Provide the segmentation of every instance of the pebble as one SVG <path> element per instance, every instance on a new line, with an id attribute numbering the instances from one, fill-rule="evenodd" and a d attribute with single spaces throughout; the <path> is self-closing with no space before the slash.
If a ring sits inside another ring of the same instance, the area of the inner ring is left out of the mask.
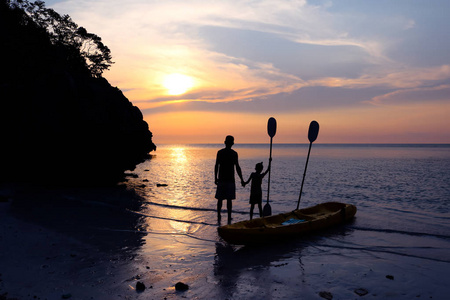
<path id="1" fill-rule="evenodd" d="M 364 296 L 368 294 L 368 291 L 366 289 L 362 288 L 357 288 L 359 289 L 354 290 L 355 293 L 360 296 Z"/>
<path id="2" fill-rule="evenodd" d="M 323 292 L 319 292 L 319 296 L 325 299 L 329 300 L 333 299 L 333 295 L 330 292 L 322 291 Z"/>
<path id="3" fill-rule="evenodd" d="M 189 289 L 189 286 L 187 284 L 180 282 L 179 282 L 175 284 L 175 289 L 178 291 L 185 291 Z"/>
<path id="4" fill-rule="evenodd" d="M 386 277 L 387 279 L 394 280 L 394 276 L 392 275 L 386 275 Z"/>
<path id="5" fill-rule="evenodd" d="M 146 289 L 145 284 L 139 281 L 136 283 L 136 290 L 140 292 L 144 291 Z"/>

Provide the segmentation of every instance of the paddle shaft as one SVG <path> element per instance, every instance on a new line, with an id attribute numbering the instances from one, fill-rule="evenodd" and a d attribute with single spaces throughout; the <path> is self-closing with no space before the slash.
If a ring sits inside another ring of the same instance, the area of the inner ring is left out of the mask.
<path id="1" fill-rule="evenodd" d="M 272 152 L 272 143 L 273 137 L 270 137 L 270 147 L 269 164 L 269 168 L 268 181 L 267 198 L 267 205 L 269 205 L 269 200 L 270 188 L 270 184 L 271 168 Z"/>
<path id="2" fill-rule="evenodd" d="M 312 142 L 310 142 L 307 158 L 304 171 L 301 187 L 299 198 L 297 205 L 297 210 L 299 209 L 299 205 L 301 200 L 302 192 L 303 187 L 306 173 L 308 163 L 311 149 L 312 145 Z"/>

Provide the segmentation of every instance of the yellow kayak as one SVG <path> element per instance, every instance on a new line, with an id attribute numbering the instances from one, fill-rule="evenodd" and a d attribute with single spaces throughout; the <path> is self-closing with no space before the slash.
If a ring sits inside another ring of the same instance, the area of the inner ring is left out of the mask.
<path id="1" fill-rule="evenodd" d="M 243 245 L 265 243 L 291 238 L 295 238 L 309 233 L 318 230 L 330 227 L 343 223 L 352 219 L 356 213 L 357 209 L 354 205 L 336 202 L 327 202 L 310 207 L 272 216 L 243 221 L 232 224 L 219 227 L 218 232 L 221 237 L 230 244 Z"/>

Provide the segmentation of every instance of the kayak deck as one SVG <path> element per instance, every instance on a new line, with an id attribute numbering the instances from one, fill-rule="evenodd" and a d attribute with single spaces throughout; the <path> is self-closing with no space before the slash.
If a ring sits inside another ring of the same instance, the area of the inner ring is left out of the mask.
<path id="1" fill-rule="evenodd" d="M 301 236 L 320 229 L 343 223 L 353 218 L 356 212 L 356 208 L 354 205 L 336 202 L 326 202 L 315 206 L 267 217 L 257 218 L 219 227 L 218 230 L 219 235 L 227 242 L 233 244 L 242 245 L 264 243 Z"/>

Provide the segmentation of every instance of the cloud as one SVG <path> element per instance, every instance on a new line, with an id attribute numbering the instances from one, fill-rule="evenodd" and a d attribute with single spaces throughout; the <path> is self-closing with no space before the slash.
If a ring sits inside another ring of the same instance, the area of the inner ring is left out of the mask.
<path id="1" fill-rule="evenodd" d="M 429 87 L 411 88 L 409 89 L 399 90 L 389 93 L 375 97 L 370 101 L 367 102 L 377 105 L 390 105 L 395 104 L 395 105 L 407 103 L 414 103 L 426 101 L 427 102 L 433 102 L 437 101 L 441 102 L 443 101 L 450 102 L 450 84 L 444 84 L 439 86 Z"/>
<path id="2" fill-rule="evenodd" d="M 410 5 L 409 1 L 398 1 L 388 8 L 363 1 L 349 5 L 344 1 L 311 2 L 304 0 L 293 1 L 266 0 L 256 1 L 168 0 L 164 1 L 132 0 L 128 1 L 106 0 L 69 0 L 52 5 L 58 12 L 70 14 L 76 22 L 101 36 L 112 51 L 116 64 L 105 75 L 110 81 L 126 92 L 126 96 L 142 108 L 146 108 L 185 102 L 197 102 L 220 103 L 232 101 L 250 101 L 260 99 L 273 99 L 277 96 L 294 94 L 298 89 L 316 87 L 350 89 L 369 89 L 375 87 L 387 89 L 419 89 L 450 79 L 449 65 L 443 64 L 420 66 L 406 64 L 395 59 L 401 56 L 403 45 L 410 45 L 415 33 L 420 29 L 420 36 L 437 31 L 430 25 L 426 26 L 428 19 L 422 15 L 421 11 L 436 12 L 437 5 L 417 8 Z M 164 74 L 181 73 L 195 78 L 197 87 L 182 96 L 167 96 L 162 85 Z"/>
<path id="3" fill-rule="evenodd" d="M 78 23 L 101 36 L 112 50 L 116 64 L 112 70 L 105 75 L 121 85 L 124 89 L 136 91 L 131 97 L 137 100 L 157 96 L 161 91 L 158 81 L 163 73 L 183 71 L 196 76 L 205 93 L 218 91 L 211 86 L 221 84 L 226 78 L 229 91 L 242 90 L 243 79 L 249 84 L 248 90 L 262 91 L 271 89 L 276 92 L 288 92 L 299 87 L 300 78 L 294 79 L 296 75 L 278 68 L 270 61 L 260 61 L 247 57 L 236 57 L 223 52 L 220 48 L 214 48 L 214 41 L 205 39 L 201 34 L 201 29 L 208 27 L 225 28 L 267 33 L 286 41 L 316 44 L 326 41 L 325 45 L 356 45 L 354 41 L 348 42 L 338 39 L 331 40 L 333 36 L 339 37 L 346 35 L 334 28 L 329 15 L 322 7 L 309 5 L 306 1 L 132 1 L 76 1 L 70 0 L 53 5 L 55 9 L 63 13 L 69 13 Z M 137 86 L 147 88 L 147 95 L 137 93 Z M 261 92 L 247 94 L 251 97 L 259 97 Z M 228 99 L 240 99 L 238 95 Z M 140 78 L 140 82 L 135 82 L 136 78 Z"/>
<path id="4" fill-rule="evenodd" d="M 323 78 L 316 80 L 309 81 L 307 85 L 320 86 L 356 88 L 361 88 L 373 86 L 383 86 L 395 88 L 412 88 L 440 81 L 448 81 L 450 78 L 450 65 L 445 65 L 441 66 L 428 68 L 406 68 L 403 70 L 385 70 L 381 72 L 373 74 L 368 74 L 355 79 L 347 78 Z"/>

